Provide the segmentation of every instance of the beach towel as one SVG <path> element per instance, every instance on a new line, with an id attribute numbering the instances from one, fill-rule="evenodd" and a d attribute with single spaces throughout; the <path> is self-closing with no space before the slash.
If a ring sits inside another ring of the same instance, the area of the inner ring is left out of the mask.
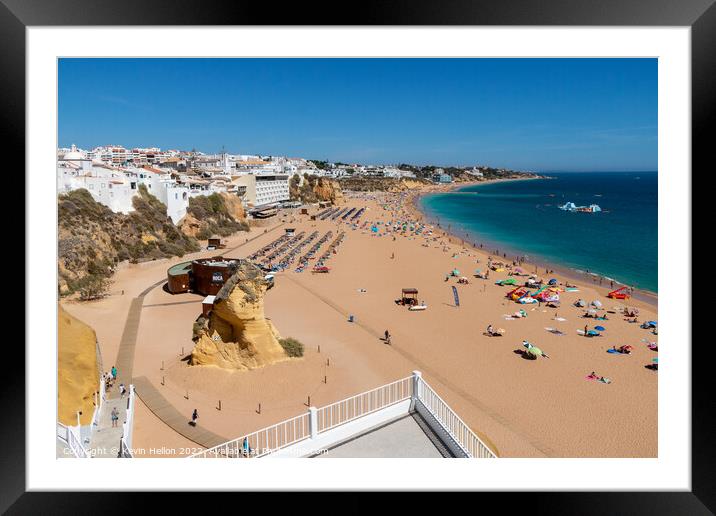
<path id="1" fill-rule="evenodd" d="M 612 348 L 607 350 L 607 353 L 614 354 L 623 355 L 627 355 L 627 353 L 622 353 L 617 350 Z"/>

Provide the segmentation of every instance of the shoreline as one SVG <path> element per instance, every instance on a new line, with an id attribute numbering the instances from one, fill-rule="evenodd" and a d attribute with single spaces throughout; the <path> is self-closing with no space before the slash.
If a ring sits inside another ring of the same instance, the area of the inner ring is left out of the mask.
<path id="1" fill-rule="evenodd" d="M 453 192 L 466 187 L 500 182 L 525 181 L 544 179 L 549 179 L 549 177 L 527 177 L 523 178 L 495 179 L 490 180 L 465 182 L 441 187 L 428 186 L 410 194 L 405 206 L 412 212 L 415 217 L 424 223 L 435 224 L 449 239 L 452 244 L 452 237 L 462 243 L 466 240 L 453 230 L 444 229 L 439 222 L 432 220 L 430 216 L 419 207 L 419 201 L 423 196 L 432 194 Z M 524 262 L 526 269 L 533 267 L 553 271 L 553 275 L 560 275 L 570 282 L 585 283 L 601 294 L 605 295 L 616 288 L 623 286 L 629 286 L 614 279 L 614 287 L 604 286 L 597 282 L 600 277 L 608 282 L 610 279 L 592 272 L 582 271 L 563 265 L 556 265 L 548 261 L 530 259 Z M 643 289 L 635 288 L 632 293 L 632 300 L 640 301 L 653 308 L 658 308 L 658 293 Z M 509 244 L 504 244 L 486 241 L 487 246 L 482 248 L 472 245 L 474 250 L 490 256 L 494 255 L 492 246 L 506 245 L 509 250 L 515 252 L 519 255 L 527 254 Z M 503 256 L 499 257 L 504 260 Z"/>

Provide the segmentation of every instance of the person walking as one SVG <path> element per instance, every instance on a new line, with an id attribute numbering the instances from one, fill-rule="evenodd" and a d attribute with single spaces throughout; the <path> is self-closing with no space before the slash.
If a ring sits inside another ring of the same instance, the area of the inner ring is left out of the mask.
<path id="1" fill-rule="evenodd" d="M 117 426 L 119 415 L 118 411 L 116 407 L 113 407 L 111 414 L 112 427 L 117 427 Z"/>
<path id="2" fill-rule="evenodd" d="M 390 344 L 390 339 L 391 337 L 389 331 L 386 329 L 384 333 L 385 338 L 384 339 L 387 344 Z"/>
<path id="3" fill-rule="evenodd" d="M 589 326 L 585 325 L 584 330 L 584 336 L 587 337 L 588 335 L 588 327 Z"/>
<path id="4" fill-rule="evenodd" d="M 120 383 L 119 387 L 120 397 L 122 400 L 126 393 L 126 389 L 123 383 Z"/>
<path id="5" fill-rule="evenodd" d="M 117 376 L 117 368 L 113 365 L 111 369 L 112 379 L 115 380 L 116 380 Z"/>
<path id="6" fill-rule="evenodd" d="M 192 418 L 191 423 L 192 426 L 196 426 L 197 423 L 196 422 L 199 416 L 198 417 L 198 413 L 197 409 L 194 409 L 191 418 Z"/>

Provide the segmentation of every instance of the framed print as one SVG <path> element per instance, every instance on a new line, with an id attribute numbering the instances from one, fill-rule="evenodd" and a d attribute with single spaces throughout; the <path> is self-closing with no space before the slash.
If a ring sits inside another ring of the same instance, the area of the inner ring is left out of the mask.
<path id="1" fill-rule="evenodd" d="M 135 507 L 123 491 L 425 491 L 528 491 L 503 502 L 516 509 L 537 499 L 551 512 L 638 512 L 706 514 L 714 508 L 710 404 L 704 380 L 709 360 L 692 360 L 692 295 L 708 311 L 708 270 L 700 263 L 701 282 L 692 280 L 691 172 L 705 166 L 707 131 L 713 123 L 715 9 L 710 1 L 610 4 L 514 2 L 504 6 L 462 1 L 446 5 L 365 5 L 348 26 L 312 6 L 279 10 L 246 4 L 154 3 L 2 2 L 4 135 L 26 172 L 25 376 L 17 347 L 8 346 L 4 464 L 3 508 L 18 513 L 53 509 L 77 512 L 99 501 L 71 491 L 104 491 L 119 512 Z"/>

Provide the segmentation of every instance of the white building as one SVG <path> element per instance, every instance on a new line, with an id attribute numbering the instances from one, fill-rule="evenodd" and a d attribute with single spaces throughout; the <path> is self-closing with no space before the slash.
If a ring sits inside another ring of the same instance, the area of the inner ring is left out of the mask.
<path id="1" fill-rule="evenodd" d="M 282 202 L 290 199 L 289 188 L 289 176 L 285 174 L 257 173 L 251 174 L 242 174 L 232 177 L 232 184 L 236 186 L 238 190 L 244 192 L 243 197 L 245 204 L 257 207 Z"/>

